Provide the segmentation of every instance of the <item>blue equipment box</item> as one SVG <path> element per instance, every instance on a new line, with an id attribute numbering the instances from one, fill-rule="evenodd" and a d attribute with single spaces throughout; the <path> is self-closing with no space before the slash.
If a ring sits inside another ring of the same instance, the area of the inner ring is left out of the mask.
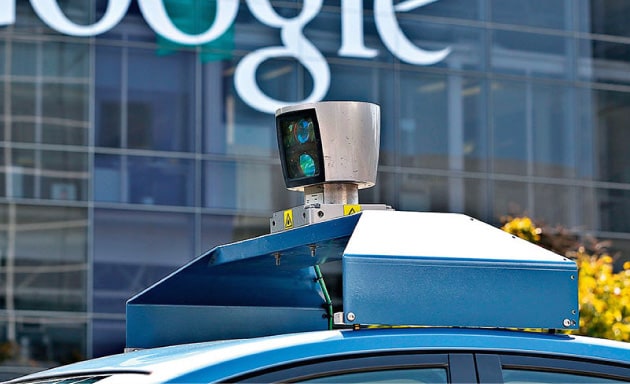
<path id="1" fill-rule="evenodd" d="M 347 323 L 469 327 L 532 328 L 567 329 L 578 328 L 577 265 L 568 259 L 465 215 L 439 213 L 365 211 L 362 215 L 343 254 L 344 310 Z"/>

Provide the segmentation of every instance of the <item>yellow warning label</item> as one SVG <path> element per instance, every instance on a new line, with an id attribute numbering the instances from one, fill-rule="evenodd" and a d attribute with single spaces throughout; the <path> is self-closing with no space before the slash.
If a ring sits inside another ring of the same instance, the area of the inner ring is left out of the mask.
<path id="1" fill-rule="evenodd" d="M 357 213 L 361 211 L 361 206 L 359 205 L 348 204 L 344 205 L 344 216 L 345 216 Z"/>
<path id="2" fill-rule="evenodd" d="M 293 210 L 291 209 L 287 209 L 289 210 L 284 210 L 283 215 L 284 229 L 289 229 L 293 228 Z"/>

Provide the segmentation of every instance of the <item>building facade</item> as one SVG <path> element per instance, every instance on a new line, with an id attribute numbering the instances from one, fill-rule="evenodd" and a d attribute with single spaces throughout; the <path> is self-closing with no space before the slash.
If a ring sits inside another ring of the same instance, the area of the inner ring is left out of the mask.
<path id="1" fill-rule="evenodd" d="M 380 104 L 382 117 L 381 151 L 377 186 L 360 193 L 362 203 L 386 203 L 399 210 L 462 212 L 496 225 L 504 215 L 528 215 L 551 226 L 560 225 L 582 234 L 610 240 L 627 259 L 630 254 L 630 101 L 630 28 L 626 20 L 630 5 L 626 0 L 443 0 L 425 1 L 359 0 L 247 0 L 163 0 L 157 7 L 144 0 L 0 0 L 0 354 L 5 372 L 15 373 L 25 365 L 44 367 L 121 351 L 124 346 L 125 300 L 212 246 L 268 232 L 270 213 L 303 202 L 301 194 L 285 191 L 277 156 L 273 109 L 288 103 L 323 100 L 359 100 Z"/>

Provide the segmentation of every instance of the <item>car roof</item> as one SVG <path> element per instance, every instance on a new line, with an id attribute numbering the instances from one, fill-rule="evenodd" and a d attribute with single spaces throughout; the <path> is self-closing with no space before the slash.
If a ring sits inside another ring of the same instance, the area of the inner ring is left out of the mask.
<path id="1" fill-rule="evenodd" d="M 630 358 L 630 344 L 608 340 L 560 334 L 483 329 L 437 328 L 389 328 L 382 329 L 340 330 L 309 332 L 249 339 L 207 342 L 141 350 L 82 362 L 38 373 L 21 379 L 17 382 L 54 377 L 65 377 L 81 375 L 114 375 L 102 383 L 113 382 L 116 376 L 128 378 L 125 374 L 135 374 L 134 382 L 195 381 L 202 378 L 205 382 L 225 380 L 247 372 L 314 359 L 378 353 L 469 351 L 523 353 L 605 361 L 626 365 Z"/>

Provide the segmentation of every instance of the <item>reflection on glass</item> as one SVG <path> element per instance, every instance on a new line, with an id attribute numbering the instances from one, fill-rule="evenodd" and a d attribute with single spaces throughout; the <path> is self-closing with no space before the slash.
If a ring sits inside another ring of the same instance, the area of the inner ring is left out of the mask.
<path id="1" fill-rule="evenodd" d="M 492 107 L 492 138 L 491 157 L 493 161 L 493 170 L 498 173 L 527 174 L 527 131 L 528 114 L 527 101 L 527 88 L 525 82 L 494 81 L 491 86 L 492 92 L 491 97 Z"/>
<path id="2" fill-rule="evenodd" d="M 447 383 L 447 377 L 445 368 L 418 368 L 414 369 L 393 369 L 373 370 L 364 372 L 348 373 L 333 375 L 311 379 L 301 380 L 298 382 L 305 383 L 398 383 Z"/>
<path id="3" fill-rule="evenodd" d="M 577 6 L 578 1 L 552 0 L 530 0 L 526 1 L 518 0 L 490 0 L 490 7 L 491 21 L 504 24 L 512 24 L 563 30 L 570 28 L 571 16 L 573 7 Z"/>
<path id="4" fill-rule="evenodd" d="M 127 165 L 129 192 L 129 203 L 135 203 L 153 205 L 172 205 L 189 206 L 193 204 L 194 188 L 194 163 L 187 159 L 175 159 L 152 157 L 129 156 Z"/>
<path id="5" fill-rule="evenodd" d="M 493 71 L 502 73 L 551 78 L 572 78 L 572 69 L 571 65 L 573 58 L 573 51 L 568 48 L 574 44 L 572 37 L 539 34 L 516 31 L 492 30 L 491 62 Z"/>
<path id="6" fill-rule="evenodd" d="M 9 312 L 8 320 L 2 323 L 4 331 L 0 333 L 0 342 L 20 344 L 29 362 L 43 361 L 61 364 L 86 357 L 85 332 L 86 322 L 79 314 L 85 312 L 87 307 L 87 210 L 83 208 L 35 206 L 7 204 L 0 206 L 0 215 L 5 226 L 0 233 L 0 252 L 5 256 L 0 272 L 3 281 L 12 281 L 14 285 L 11 290 L 1 290 L 0 297 L 5 311 Z M 16 320 L 16 311 L 32 311 L 26 320 Z M 12 237 L 16 241 L 7 241 Z"/>
<path id="7" fill-rule="evenodd" d="M 564 383 L 587 384 L 595 384 L 599 383 L 603 384 L 610 383 L 624 383 L 627 381 L 588 375 L 586 371 L 582 374 L 578 374 L 562 372 L 511 369 L 502 369 L 504 383 L 508 384 L 517 383 L 521 384 L 532 383 Z"/>

